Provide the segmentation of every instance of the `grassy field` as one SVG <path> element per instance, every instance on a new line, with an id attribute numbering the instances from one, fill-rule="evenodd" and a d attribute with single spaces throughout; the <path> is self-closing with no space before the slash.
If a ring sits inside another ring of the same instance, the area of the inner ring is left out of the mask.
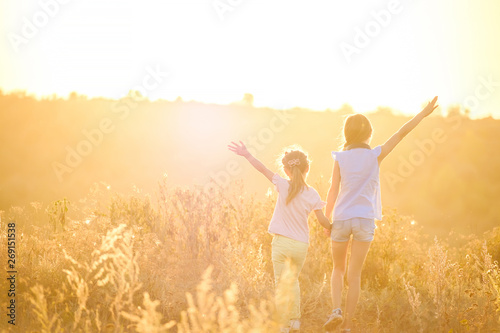
<path id="1" fill-rule="evenodd" d="M 277 169 L 276 160 L 285 147 L 298 143 L 307 153 L 312 162 L 308 181 L 325 197 L 327 188 L 326 181 L 331 178 L 333 163 L 330 151 L 337 150 L 341 142 L 342 125 L 346 116 L 355 112 L 348 104 L 339 109 L 318 111 L 296 108 L 281 111 L 267 108 L 257 108 L 247 105 L 218 105 L 195 102 L 143 101 L 127 113 L 127 117 L 115 112 L 118 105 L 120 110 L 131 101 L 126 98 L 115 100 L 99 98 L 89 99 L 83 96 L 39 100 L 22 94 L 4 94 L 0 93 L 0 159 L 6 163 L 0 163 L 0 210 L 8 211 L 11 206 L 24 206 L 36 201 L 43 201 L 45 205 L 65 197 L 73 203 L 85 196 L 94 183 L 104 181 L 112 190 L 125 195 L 134 194 L 130 190 L 132 183 L 146 193 L 154 193 L 159 179 L 167 172 L 170 186 L 194 187 L 205 186 L 214 178 L 218 186 L 225 188 L 230 180 L 245 179 L 246 191 L 256 194 L 262 201 L 269 185 L 266 179 L 258 176 L 250 165 L 234 156 L 226 147 L 232 140 L 243 140 L 272 171 Z M 451 230 L 465 234 L 481 234 L 497 226 L 500 207 L 496 202 L 500 195 L 500 157 L 491 153 L 500 150 L 500 121 L 491 118 L 471 119 L 456 105 L 425 119 L 383 162 L 380 177 L 383 205 L 397 208 L 402 214 L 414 216 L 429 234 L 443 237 Z M 367 115 L 374 128 L 372 147 L 382 144 L 410 118 L 388 108 L 380 108 Z"/>
<path id="2" fill-rule="evenodd" d="M 3 315 L 1 331 L 41 332 L 277 332 L 274 320 L 272 271 L 270 237 L 266 230 L 274 207 L 275 193 L 261 200 L 247 193 L 242 183 L 235 182 L 225 190 L 207 193 L 196 187 L 186 189 L 170 188 L 164 179 L 153 196 L 138 193 L 126 196 L 111 192 L 104 186 L 97 184 L 87 197 L 64 208 L 64 203 L 46 205 L 36 201 L 25 207 L 13 207 L 1 215 L 1 261 L 6 262 L 7 222 L 16 220 L 16 248 L 18 277 L 16 299 L 17 309 L 15 331 Z M 484 234 L 464 236 L 452 233 L 446 237 L 434 238 L 424 235 L 420 222 L 385 208 L 383 220 L 377 223 L 376 236 L 369 253 L 362 277 L 362 293 L 356 315 L 356 332 L 500 332 L 500 271 L 496 262 L 500 257 L 500 227 Z M 330 244 L 318 223 L 311 217 L 311 240 L 307 259 L 300 278 L 302 299 L 302 332 L 319 332 L 330 309 L 330 274 L 332 267 Z M 8 298 L 1 296 L 0 307 L 6 312 Z M 9 288 L 4 277 L 0 283 L 2 293 Z"/>

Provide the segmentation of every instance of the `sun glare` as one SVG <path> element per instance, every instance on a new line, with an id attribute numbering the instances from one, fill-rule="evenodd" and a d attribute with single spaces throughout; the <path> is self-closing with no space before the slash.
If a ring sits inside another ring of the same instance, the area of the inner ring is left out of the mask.
<path id="1" fill-rule="evenodd" d="M 8 40 L 0 50 L 7 62 L 0 63 L 0 87 L 6 90 L 25 89 L 39 96 L 55 94 L 66 96 L 72 91 L 91 96 L 121 97 L 143 81 L 149 67 L 159 66 L 170 74 L 162 84 L 148 92 L 148 98 L 174 100 L 180 95 L 183 99 L 223 104 L 236 101 L 245 93 L 252 93 L 258 106 L 299 106 L 316 110 L 335 109 L 348 102 L 358 112 L 372 111 L 379 106 L 388 106 L 405 113 L 416 113 L 423 102 L 439 94 L 441 105 L 461 104 L 475 91 L 479 76 L 498 75 L 500 68 L 497 58 L 499 48 L 489 40 L 496 23 L 493 15 L 485 16 L 480 14 L 498 12 L 499 4 L 457 4 L 449 2 L 431 5 L 424 3 L 376 2 L 364 11 L 355 3 L 320 2 L 314 15 L 304 15 L 303 3 L 286 2 L 287 15 L 275 16 L 283 11 L 284 2 L 259 2 L 232 4 L 222 17 L 212 3 L 175 1 L 121 2 L 92 0 L 59 6 L 57 12 L 42 26 L 36 29 L 36 37 L 25 38 L 22 34 L 30 29 L 24 26 L 43 13 L 37 3 L 29 11 L 21 5 L 10 4 L 8 8 L 13 13 L 6 22 L 6 31 L 24 38 L 26 43 L 11 45 Z M 491 93 L 490 97 L 473 107 L 473 114 L 479 116 L 500 100 L 499 94 Z M 202 123 L 193 127 L 200 132 L 206 131 Z M 35 63 L 29 61 L 33 57 L 39 60 Z M 27 21 L 15 18 L 27 17 Z"/>
<path id="2" fill-rule="evenodd" d="M 216 140 L 216 141 L 222 137 L 227 137 L 227 131 L 231 124 L 228 121 L 227 117 L 218 116 L 218 112 L 201 112 L 195 107 L 191 107 L 183 110 L 179 113 L 179 124 L 181 124 L 181 136 L 183 141 L 187 143 L 206 143 L 206 140 Z"/>

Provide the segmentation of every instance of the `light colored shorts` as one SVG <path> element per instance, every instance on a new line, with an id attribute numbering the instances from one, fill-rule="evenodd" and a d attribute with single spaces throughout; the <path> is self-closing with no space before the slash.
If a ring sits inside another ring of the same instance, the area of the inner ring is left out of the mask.
<path id="1" fill-rule="evenodd" d="M 346 242 L 350 240 L 351 234 L 354 240 L 359 241 L 365 242 L 369 242 L 373 241 L 375 231 L 376 227 L 374 219 L 362 218 L 353 218 L 346 220 L 335 220 L 332 227 L 331 234 L 331 240 L 338 242 Z"/>

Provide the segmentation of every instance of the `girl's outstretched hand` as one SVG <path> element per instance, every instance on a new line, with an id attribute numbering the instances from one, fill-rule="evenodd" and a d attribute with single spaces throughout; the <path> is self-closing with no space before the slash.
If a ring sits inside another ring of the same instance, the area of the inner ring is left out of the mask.
<path id="1" fill-rule="evenodd" d="M 239 141 L 240 144 L 233 142 L 230 143 L 233 145 L 228 145 L 228 149 L 238 155 L 243 156 L 248 156 L 249 154 L 249 153 L 246 147 L 242 141 Z"/>
<path id="2" fill-rule="evenodd" d="M 274 177 L 274 173 L 270 170 L 261 162 L 253 156 L 251 154 L 247 149 L 245 145 L 241 140 L 239 143 L 232 142 L 228 145 L 228 149 L 238 155 L 245 157 L 251 165 L 264 175 L 268 180 L 272 182 L 272 178 Z"/>
<path id="3" fill-rule="evenodd" d="M 425 117 L 431 114 L 439 105 L 436 105 L 436 103 L 438 98 L 436 95 L 432 101 L 428 103 L 426 107 L 421 111 L 421 114 Z"/>

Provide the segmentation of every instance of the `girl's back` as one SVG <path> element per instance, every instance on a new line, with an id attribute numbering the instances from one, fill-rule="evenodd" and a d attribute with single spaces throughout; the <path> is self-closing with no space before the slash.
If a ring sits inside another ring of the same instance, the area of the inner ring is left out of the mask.
<path id="1" fill-rule="evenodd" d="M 306 185 L 287 205 L 286 201 L 290 186 L 289 181 L 276 174 L 272 178 L 273 185 L 275 184 L 277 192 L 279 193 L 275 208 L 269 227 L 268 231 L 273 234 L 278 234 L 303 242 L 308 243 L 309 239 L 308 214 L 314 210 L 320 210 L 326 203 L 322 201 L 316 190 Z"/>
<path id="2" fill-rule="evenodd" d="M 379 177 L 379 170 L 378 157 L 381 152 L 381 145 L 370 150 L 367 144 L 366 147 L 350 149 L 345 151 L 337 152 L 332 152 L 333 159 L 338 162 L 340 170 L 340 190 L 334 212 L 334 220 L 345 220 L 357 217 L 381 220 L 381 199 Z"/>

